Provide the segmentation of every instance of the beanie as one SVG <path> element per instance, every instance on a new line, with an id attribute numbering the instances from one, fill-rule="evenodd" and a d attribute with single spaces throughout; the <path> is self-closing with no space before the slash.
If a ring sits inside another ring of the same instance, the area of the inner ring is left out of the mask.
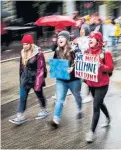
<path id="1" fill-rule="evenodd" d="M 85 36 L 88 36 L 90 32 L 90 28 L 88 24 L 83 24 L 82 27 L 83 28 L 85 32 Z"/>
<path id="2" fill-rule="evenodd" d="M 58 38 L 60 36 L 64 36 L 69 42 L 70 40 L 70 33 L 68 31 L 64 30 L 62 31 L 58 34 Z"/>
<path id="3" fill-rule="evenodd" d="M 33 44 L 34 42 L 32 35 L 28 34 L 25 34 L 23 37 L 21 42 L 24 43 Z"/>

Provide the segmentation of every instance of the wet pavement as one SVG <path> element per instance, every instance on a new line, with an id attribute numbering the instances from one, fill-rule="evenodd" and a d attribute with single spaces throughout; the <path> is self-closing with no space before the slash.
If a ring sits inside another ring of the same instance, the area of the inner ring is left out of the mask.
<path id="1" fill-rule="evenodd" d="M 1 132 L 1 141 L 2 149 L 75 149 L 80 148 L 87 149 L 91 148 L 92 149 L 120 149 L 121 147 L 121 106 L 121 88 L 113 80 L 110 85 L 109 91 L 105 99 L 105 102 L 109 110 L 111 117 L 111 123 L 110 127 L 106 129 L 100 127 L 101 123 L 105 123 L 105 117 L 101 112 L 101 115 L 96 134 L 97 138 L 94 143 L 88 145 L 85 141 L 85 135 L 89 129 L 91 121 L 92 111 L 92 102 L 87 103 L 83 105 L 84 114 L 84 118 L 80 120 L 75 120 L 76 112 L 76 105 L 74 100 L 73 95 L 67 96 L 67 100 L 63 110 L 62 121 L 60 127 L 56 130 L 51 130 L 48 125 L 47 121 L 51 119 L 52 117 L 54 103 L 54 100 L 48 98 L 48 110 L 52 113 L 48 118 L 40 120 L 35 120 L 35 117 L 39 111 L 39 104 L 34 100 L 36 99 L 35 95 L 30 95 L 28 102 L 28 109 L 26 112 L 27 122 L 20 126 L 15 126 L 7 121 L 11 118 L 15 117 L 15 114 L 11 113 L 16 105 L 15 102 L 12 105 L 8 104 L 4 104 L 7 106 L 2 105 L 2 109 L 4 106 L 4 113 L 2 113 Z M 49 97 L 54 93 L 54 89 L 47 92 Z M 7 113 L 7 116 L 2 116 Z M 9 114 L 8 112 L 9 109 Z"/>

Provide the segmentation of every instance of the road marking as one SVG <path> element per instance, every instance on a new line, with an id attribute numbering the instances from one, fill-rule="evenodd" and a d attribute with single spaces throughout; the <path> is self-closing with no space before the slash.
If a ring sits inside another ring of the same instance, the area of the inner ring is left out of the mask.
<path id="1" fill-rule="evenodd" d="M 3 63 L 14 60 L 21 58 L 19 57 L 13 57 L 15 58 L 5 59 L 7 60 L 2 60 L 1 63 Z M 116 61 L 121 59 L 121 56 L 120 56 L 115 59 L 112 60 Z M 49 53 L 53 51 L 51 50 L 46 50 L 48 51 L 44 51 L 44 53 Z M 119 54 L 120 54 L 120 53 L 119 52 Z"/>
<path id="2" fill-rule="evenodd" d="M 3 63 L 14 60 L 21 58 L 19 57 L 13 57 L 15 58 L 6 59 L 1 61 L 1 63 Z M 41 52 L 47 53 L 54 52 L 51 50 L 45 50 L 47 51 L 43 51 Z"/>
<path id="3" fill-rule="evenodd" d="M 6 50 L 3 52 L 9 52 L 13 50 L 14 49 L 9 49 L 11 50 Z"/>
<path id="4" fill-rule="evenodd" d="M 21 58 L 19 57 L 14 57 L 16 58 L 5 59 L 7 60 L 2 60 L 1 63 L 2 63 L 14 60 Z"/>
<path id="5" fill-rule="evenodd" d="M 50 84 L 50 85 L 44 87 L 44 89 L 48 88 L 55 85 L 55 82 L 54 84 Z"/>

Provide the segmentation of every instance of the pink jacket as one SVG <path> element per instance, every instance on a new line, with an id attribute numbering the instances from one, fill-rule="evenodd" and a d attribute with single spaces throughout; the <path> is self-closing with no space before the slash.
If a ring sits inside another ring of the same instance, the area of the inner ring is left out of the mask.
<path id="1" fill-rule="evenodd" d="M 36 78 L 35 83 L 34 90 L 37 91 L 43 86 L 45 86 L 45 82 L 44 73 L 46 69 L 46 64 L 44 56 L 42 52 L 39 52 L 37 59 L 37 67 Z"/>

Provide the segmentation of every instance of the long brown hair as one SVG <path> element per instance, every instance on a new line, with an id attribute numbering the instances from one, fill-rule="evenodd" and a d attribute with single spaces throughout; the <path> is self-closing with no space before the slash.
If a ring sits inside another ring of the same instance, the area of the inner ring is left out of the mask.
<path id="1" fill-rule="evenodd" d="M 71 51 L 71 45 L 70 41 L 67 41 L 66 45 L 63 49 L 63 47 L 59 47 L 58 45 L 58 49 L 57 47 L 59 56 L 61 59 L 66 59 L 70 61 L 72 64 L 74 62 L 74 58 L 75 56 L 73 51 Z"/>

